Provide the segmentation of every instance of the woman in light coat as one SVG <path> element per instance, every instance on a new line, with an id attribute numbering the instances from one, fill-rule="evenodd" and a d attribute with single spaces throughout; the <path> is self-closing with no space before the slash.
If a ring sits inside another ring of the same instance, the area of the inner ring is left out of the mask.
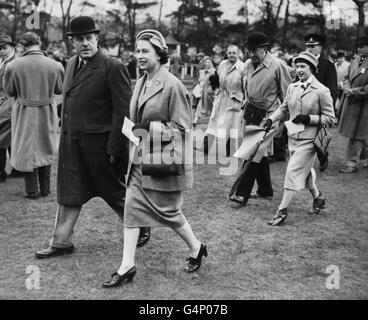
<path id="1" fill-rule="evenodd" d="M 118 286 L 126 280 L 131 281 L 135 275 L 137 270 L 135 266 L 135 253 L 140 227 L 171 227 L 185 242 L 189 249 L 188 264 L 185 269 L 186 273 L 198 270 L 201 265 L 202 257 L 207 255 L 206 246 L 197 239 L 182 212 L 183 192 L 191 188 L 193 183 L 193 170 L 191 164 L 184 164 L 184 174 L 175 176 L 163 176 L 143 175 L 142 163 L 136 161 L 146 140 L 142 138 L 139 147 L 132 147 L 130 161 L 127 174 L 127 186 L 124 215 L 124 249 L 122 262 L 117 272 L 113 273 L 110 280 L 104 283 L 103 287 L 108 288 Z M 172 128 L 180 138 L 187 138 L 186 132 L 191 131 L 191 110 L 189 94 L 180 80 L 166 70 L 164 66 L 167 61 L 167 47 L 164 37 L 156 30 L 146 30 L 137 35 L 136 53 L 139 66 L 146 73 L 138 80 L 133 93 L 130 108 L 130 118 L 135 124 L 132 132 L 137 135 L 149 132 L 149 136 L 159 136 L 159 141 L 172 137 Z M 155 139 L 152 144 L 155 150 Z"/>
<path id="2" fill-rule="evenodd" d="M 204 58 L 205 68 L 202 72 L 202 77 L 200 77 L 201 96 L 200 96 L 194 118 L 193 122 L 193 126 L 197 125 L 198 121 L 201 117 L 210 116 L 213 107 L 214 95 L 214 91 L 211 84 L 211 76 L 215 75 L 216 71 L 213 65 L 213 63 L 210 57 L 207 56 Z"/>
<path id="3" fill-rule="evenodd" d="M 289 145 L 290 159 L 287 167 L 284 185 L 284 192 L 282 201 L 276 214 L 268 224 L 273 226 L 277 226 L 283 223 L 287 216 L 287 209 L 296 191 L 302 190 L 306 188 L 311 192 L 313 199 L 313 208 L 311 212 L 317 214 L 324 208 L 326 200 L 318 190 L 316 184 L 316 173 L 313 167 L 316 157 L 316 153 L 313 143 L 318 131 L 318 125 L 328 125 L 333 123 L 334 119 L 334 114 L 333 101 L 329 89 L 321 84 L 314 76 L 317 69 L 318 61 L 315 56 L 307 52 L 303 52 L 295 59 L 297 75 L 300 81 L 289 86 L 284 102 L 269 118 L 265 124 L 265 130 L 269 129 L 273 123 L 284 118 L 289 114 L 293 123 L 300 126 L 304 126 L 304 130 L 293 134 L 288 133 L 289 137 Z"/>
<path id="4" fill-rule="evenodd" d="M 232 45 L 228 48 L 227 53 L 228 59 L 221 62 L 217 71 L 219 78 L 220 85 L 219 92 L 215 99 L 209 123 L 207 129 L 207 135 L 217 137 L 217 138 L 225 136 L 226 141 L 231 138 L 236 139 L 242 137 L 242 117 L 243 115 L 242 106 L 245 96 L 243 82 L 245 64 L 239 60 L 240 49 L 236 46 Z M 207 143 L 212 144 L 212 141 Z"/>

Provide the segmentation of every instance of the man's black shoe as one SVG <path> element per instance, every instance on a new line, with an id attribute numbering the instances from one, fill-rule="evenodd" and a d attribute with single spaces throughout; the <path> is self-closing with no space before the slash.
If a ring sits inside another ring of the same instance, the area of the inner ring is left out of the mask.
<path id="1" fill-rule="evenodd" d="M 140 227 L 140 232 L 138 240 L 137 247 L 141 247 L 143 246 L 149 241 L 150 237 L 150 227 L 142 227 L 141 229 Z"/>
<path id="2" fill-rule="evenodd" d="M 74 245 L 64 248 L 59 248 L 51 247 L 51 246 L 41 250 L 37 251 L 36 252 L 35 257 L 39 259 L 45 259 L 57 256 L 65 255 L 66 254 L 70 254 L 74 252 Z"/>

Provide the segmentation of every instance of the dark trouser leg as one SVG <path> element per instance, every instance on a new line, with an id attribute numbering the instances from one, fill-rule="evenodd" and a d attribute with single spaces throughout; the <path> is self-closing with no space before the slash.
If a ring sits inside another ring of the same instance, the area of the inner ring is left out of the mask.
<path id="1" fill-rule="evenodd" d="M 0 174 L 3 173 L 5 173 L 6 161 L 6 153 L 7 149 L 3 148 L 0 148 Z"/>
<path id="2" fill-rule="evenodd" d="M 244 202 L 248 201 L 255 182 L 256 177 L 258 170 L 259 164 L 254 162 L 251 162 L 242 179 L 237 189 L 236 194 L 237 196 L 241 196 L 244 197 Z"/>
<path id="3" fill-rule="evenodd" d="M 284 161 L 285 161 L 286 157 L 286 148 L 288 140 L 287 131 L 286 127 L 285 126 L 282 130 L 281 134 L 274 138 L 274 152 L 273 157 L 275 160 Z"/>
<path id="4" fill-rule="evenodd" d="M 54 232 L 50 245 L 51 247 L 60 248 L 65 248 L 69 247 L 73 244 L 72 239 L 73 230 L 80 213 L 82 206 L 67 206 L 59 205 L 55 223 Z"/>
<path id="5" fill-rule="evenodd" d="M 50 193 L 50 180 L 51 166 L 47 166 L 39 168 L 38 169 L 38 174 L 40 189 L 42 195 L 45 196 L 49 195 Z"/>
<path id="6" fill-rule="evenodd" d="M 263 157 L 259 165 L 258 171 L 256 176 L 256 180 L 258 185 L 258 189 L 257 193 L 261 196 L 265 197 L 266 196 L 273 196 L 273 190 L 271 180 L 269 162 L 267 157 Z"/>
<path id="7" fill-rule="evenodd" d="M 38 170 L 36 169 L 32 172 L 26 172 L 24 173 L 25 185 L 25 190 L 27 194 L 34 194 L 38 192 Z"/>

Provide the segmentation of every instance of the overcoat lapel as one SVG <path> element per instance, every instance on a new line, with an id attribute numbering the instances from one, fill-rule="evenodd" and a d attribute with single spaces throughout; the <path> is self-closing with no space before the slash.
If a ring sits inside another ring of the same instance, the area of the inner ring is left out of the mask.
<path id="1" fill-rule="evenodd" d="M 92 75 L 95 69 L 98 69 L 98 64 L 102 55 L 99 51 L 85 66 L 82 70 L 79 71 L 75 78 L 70 81 L 70 78 L 69 79 L 68 83 L 69 83 L 68 87 L 66 88 L 66 92 L 70 91 Z M 69 77 L 73 77 L 75 68 L 78 61 L 78 57 L 76 57 L 73 62 L 70 69 Z"/>
<path id="2" fill-rule="evenodd" d="M 145 73 L 145 75 L 138 79 L 138 80 L 135 85 L 135 86 L 131 100 L 130 105 L 130 119 L 135 123 L 137 120 L 136 115 L 137 117 L 138 101 L 139 97 L 145 81 L 146 75 Z"/>
<path id="3" fill-rule="evenodd" d="M 138 106 L 138 110 L 150 99 L 163 89 L 164 85 L 163 76 L 162 78 L 163 68 L 165 68 L 161 66 L 160 69 L 155 77 L 151 86 L 146 93 L 143 98 L 139 103 Z"/>
<path id="4" fill-rule="evenodd" d="M 364 68 L 366 73 L 368 70 L 368 60 L 367 58 L 359 68 L 359 66 L 357 61 L 354 61 L 352 73 L 352 76 L 351 81 L 352 81 L 357 77 L 363 73 L 361 73 Z"/>

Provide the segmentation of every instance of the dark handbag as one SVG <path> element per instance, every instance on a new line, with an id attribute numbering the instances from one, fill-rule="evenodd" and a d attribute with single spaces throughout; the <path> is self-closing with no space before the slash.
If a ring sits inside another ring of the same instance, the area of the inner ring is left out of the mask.
<path id="1" fill-rule="evenodd" d="M 245 120 L 246 124 L 255 125 L 260 125 L 266 114 L 267 110 L 258 108 L 253 104 L 249 102 L 246 102 L 244 110 L 243 119 Z"/>
<path id="2" fill-rule="evenodd" d="M 278 94 L 276 94 L 276 98 L 275 99 L 268 108 L 260 108 L 255 105 L 255 104 L 248 101 L 246 102 L 244 110 L 243 118 L 248 125 L 255 125 L 259 126 L 265 117 L 268 110 L 273 106 L 276 101 L 278 97 Z"/>
<path id="3" fill-rule="evenodd" d="M 327 168 L 328 164 L 328 158 L 329 154 L 328 151 L 328 147 L 332 139 L 332 138 L 331 134 L 327 131 L 326 126 L 322 125 L 321 122 L 321 116 L 322 114 L 321 109 L 321 105 L 320 108 L 320 115 L 318 127 L 316 136 L 313 143 L 314 144 L 314 148 L 317 154 L 317 157 L 320 163 L 320 171 L 324 171 Z"/>
<path id="4" fill-rule="evenodd" d="M 164 141 L 161 138 L 161 146 L 156 146 L 151 141 L 149 151 L 144 155 L 142 165 L 142 175 L 147 176 L 180 176 L 185 174 L 185 170 L 182 152 L 183 148 L 178 146 L 175 140 L 175 131 L 173 127 L 169 122 L 164 125 L 169 129 L 170 137 L 170 141 Z"/>

